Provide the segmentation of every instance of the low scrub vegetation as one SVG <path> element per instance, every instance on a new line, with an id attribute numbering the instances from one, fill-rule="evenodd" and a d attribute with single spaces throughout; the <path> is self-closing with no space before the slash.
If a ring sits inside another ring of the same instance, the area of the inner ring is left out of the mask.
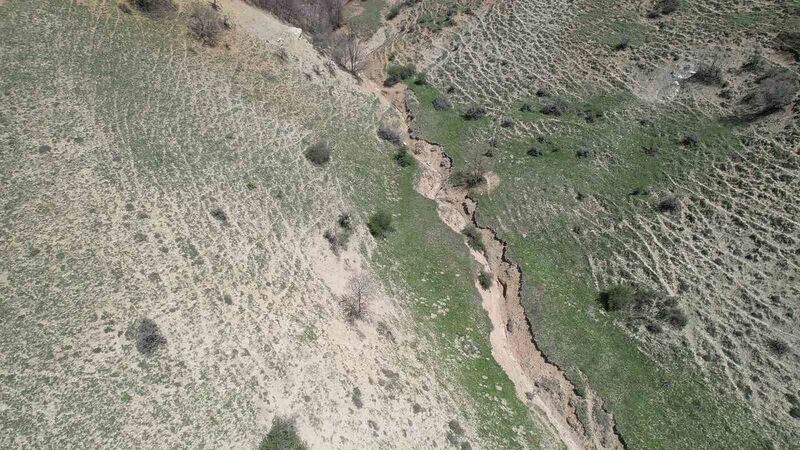
<path id="1" fill-rule="evenodd" d="M 483 106 L 473 105 L 466 110 L 463 115 L 464 119 L 469 120 L 478 120 L 482 118 L 486 115 L 486 110 Z"/>
<path id="2" fill-rule="evenodd" d="M 413 64 L 402 65 L 396 64 L 391 64 L 387 66 L 387 77 L 384 82 L 384 86 L 389 87 L 393 86 L 402 81 L 408 80 L 416 75 L 416 66 Z"/>
<path id="3" fill-rule="evenodd" d="M 415 165 L 415 159 L 407 149 L 404 145 L 398 149 L 398 150 L 394 158 L 397 164 L 401 167 L 409 167 Z"/>
<path id="4" fill-rule="evenodd" d="M 307 445 L 298 436 L 295 423 L 293 419 L 282 417 L 277 417 L 273 419 L 271 429 L 261 442 L 259 446 L 259 450 L 307 450 Z"/>
<path id="5" fill-rule="evenodd" d="M 131 0 L 131 4 L 140 11 L 150 14 L 158 14 L 177 10 L 176 7 L 172 0 Z"/>
<path id="6" fill-rule="evenodd" d="M 658 334 L 662 329 L 658 322 L 667 324 L 676 329 L 684 328 L 688 323 L 688 317 L 678 305 L 677 300 L 673 297 L 667 297 L 653 290 L 626 284 L 617 284 L 600 293 L 599 300 L 603 308 L 607 311 L 621 314 L 629 324 L 643 324 L 648 331 Z"/>
<path id="7" fill-rule="evenodd" d="M 336 226 L 330 229 L 326 230 L 323 236 L 329 243 L 333 252 L 338 255 L 341 250 L 348 248 L 346 247 L 353 233 L 352 218 L 350 214 L 344 213 L 339 216 Z"/>
<path id="8" fill-rule="evenodd" d="M 320 141 L 307 149 L 305 153 L 306 158 L 313 163 L 317 165 L 321 166 L 329 162 L 331 158 L 331 150 L 329 144 L 325 142 Z"/>
<path id="9" fill-rule="evenodd" d="M 709 85 L 721 85 L 723 82 L 722 71 L 720 67 L 718 66 L 716 61 L 712 61 L 712 63 L 701 62 L 698 66 L 695 73 L 689 77 L 688 81 Z"/>
<path id="10" fill-rule="evenodd" d="M 369 218 L 367 225 L 371 235 L 377 238 L 386 238 L 394 229 L 391 216 L 387 211 L 380 210 Z"/>
<path id="11" fill-rule="evenodd" d="M 468 224 L 463 228 L 461 232 L 467 239 L 467 244 L 473 249 L 477 251 L 483 251 L 485 247 L 482 235 L 476 226 L 472 224 Z"/>
<path id="12" fill-rule="evenodd" d="M 159 328 L 155 322 L 148 318 L 142 318 L 139 322 L 135 340 L 137 349 L 141 354 L 150 355 L 156 352 L 158 349 L 166 344 L 166 340 L 162 335 Z"/>
<path id="13" fill-rule="evenodd" d="M 677 10 L 680 4 L 680 0 L 656 0 L 651 8 L 648 12 L 647 17 L 650 18 L 656 18 L 673 13 Z"/>
<path id="14" fill-rule="evenodd" d="M 485 271 L 481 271 L 478 275 L 477 279 L 481 287 L 485 290 L 489 289 L 493 285 L 493 281 L 492 277 L 490 273 Z"/>
<path id="15" fill-rule="evenodd" d="M 540 110 L 541 113 L 548 115 L 560 116 L 568 111 L 569 106 L 563 99 L 557 98 L 551 101 L 543 106 Z"/>
<path id="16" fill-rule="evenodd" d="M 402 144 L 402 139 L 401 141 L 400 134 L 396 130 L 386 123 L 382 123 L 379 127 L 377 131 L 379 138 L 386 141 L 398 146 Z"/>

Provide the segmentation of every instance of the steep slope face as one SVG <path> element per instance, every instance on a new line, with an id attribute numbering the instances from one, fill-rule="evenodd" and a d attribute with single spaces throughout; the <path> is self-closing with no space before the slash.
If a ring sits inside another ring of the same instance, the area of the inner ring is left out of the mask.
<path id="1" fill-rule="evenodd" d="M 445 447 L 450 442 L 475 446 L 556 445 L 531 422 L 523 429 L 486 428 L 481 407 L 452 368 L 439 360 L 438 330 L 418 323 L 413 307 L 416 294 L 401 277 L 386 279 L 369 257 L 380 251 L 365 229 L 366 205 L 410 199 L 399 189 L 411 175 L 395 170 L 374 134 L 381 108 L 348 77 L 267 18 L 257 23 L 272 26 L 262 40 L 232 31 L 219 49 L 206 49 L 185 40 L 182 22 L 174 18 L 155 20 L 118 11 L 114 2 L 10 2 L 0 5 L 0 30 L 9 37 L 0 46 L 0 132 L 3 217 L 0 221 L 0 307 L 6 320 L 0 325 L 2 393 L 0 446 L 255 447 L 275 416 L 295 417 L 301 437 L 315 448 Z M 374 280 L 368 317 L 353 324 L 346 321 L 339 301 L 348 294 L 348 280 L 358 275 Z M 335 256 L 321 236 L 346 211 L 358 225 L 347 252 Z M 303 155 L 306 147 L 320 140 L 329 141 L 335 154 L 328 167 L 315 167 Z M 496 392 L 485 401 L 513 425 L 515 405 Z M 458 276 L 441 266 L 441 278 Z M 492 368 L 481 359 L 479 375 Z M 486 391 L 506 383 L 495 379 Z"/>

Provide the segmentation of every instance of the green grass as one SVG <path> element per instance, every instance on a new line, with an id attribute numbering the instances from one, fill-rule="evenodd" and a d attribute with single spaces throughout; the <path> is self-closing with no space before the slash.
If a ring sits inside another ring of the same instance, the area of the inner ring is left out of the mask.
<path id="1" fill-rule="evenodd" d="M 552 121 L 551 131 L 540 144 L 535 138 L 502 142 L 495 154 L 494 169 L 503 181 L 493 194 L 478 196 L 478 222 L 500 231 L 500 237 L 508 242 L 510 257 L 520 264 L 528 289 L 523 292 L 523 302 L 532 319 L 537 341 L 549 358 L 561 365 L 574 380 L 579 369 L 607 402 L 627 443 L 633 448 L 760 447 L 762 440 L 743 404 L 721 396 L 690 372 L 686 352 L 675 348 L 670 359 L 658 364 L 619 329 L 607 315 L 601 314 L 587 261 L 588 253 L 600 258 L 609 255 L 615 244 L 603 239 L 588 243 L 576 239 L 571 231 L 577 217 L 570 211 L 579 207 L 574 192 L 588 193 L 607 208 L 612 222 L 637 213 L 648 213 L 646 201 L 627 195 L 636 188 L 647 185 L 656 189 L 667 186 L 667 174 L 679 177 L 687 168 L 702 165 L 707 159 L 732 152 L 736 141 L 733 128 L 686 108 L 643 109 L 630 94 L 623 92 L 596 96 L 581 102 L 571 98 L 570 104 L 590 105 L 604 111 L 606 117 L 589 124 L 575 111 L 555 118 L 538 113 L 507 112 L 520 121 Z M 412 86 L 424 109 L 417 114 L 424 136 L 443 145 L 457 167 L 463 163 L 463 149 L 469 147 L 468 140 L 489 124 L 488 119 L 480 123 L 464 122 L 455 111 L 436 112 L 430 103 L 438 94 L 432 86 Z M 676 140 L 684 130 L 693 130 L 701 136 L 702 149 L 682 147 Z M 600 168 L 591 160 L 576 158 L 575 151 L 587 144 L 608 163 Z M 527 157 L 526 150 L 537 143 L 545 150 L 542 157 Z M 655 156 L 646 155 L 643 148 L 655 144 L 661 148 Z M 546 210 L 563 212 L 541 215 L 536 205 L 550 205 Z M 636 118 L 646 111 L 651 123 L 643 125 Z M 537 288 L 543 288 L 544 298 L 535 297 Z"/>
<path id="2" fill-rule="evenodd" d="M 371 0 L 359 1 L 353 3 L 362 9 L 358 15 L 348 17 L 347 21 L 355 30 L 358 34 L 364 38 L 370 37 L 380 28 L 383 17 L 382 12 L 386 6 L 386 0 Z"/>
<path id="3" fill-rule="evenodd" d="M 491 327 L 474 285 L 473 263 L 461 236 L 445 226 L 438 217 L 435 204 L 419 195 L 414 189 L 415 170 L 403 169 L 392 162 L 393 153 L 388 148 L 355 172 L 362 176 L 366 173 L 378 173 L 393 187 L 389 191 L 362 184 L 363 189 L 352 197 L 362 211 L 373 211 L 376 207 L 391 212 L 394 231 L 379 241 L 373 260 L 386 284 L 395 287 L 397 294 L 411 297 L 412 310 L 419 327 L 419 332 L 430 336 L 439 346 L 433 353 L 421 354 L 434 370 L 444 370 L 462 384 L 476 410 L 480 437 L 495 448 L 535 448 L 540 446 L 543 432 L 533 420 L 526 406 L 517 399 L 513 384 L 492 357 L 487 338 Z M 362 159 L 368 154 L 349 146 L 348 155 Z M 446 308 L 448 313 L 440 314 L 440 308 Z M 394 169 L 388 173 L 381 167 Z M 469 357 L 463 354 L 466 347 Z"/>

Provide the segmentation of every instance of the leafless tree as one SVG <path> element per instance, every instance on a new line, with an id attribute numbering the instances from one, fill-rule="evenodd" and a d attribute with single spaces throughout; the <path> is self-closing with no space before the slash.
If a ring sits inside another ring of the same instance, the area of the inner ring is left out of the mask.
<path id="1" fill-rule="evenodd" d="M 212 46 L 216 45 L 218 37 L 223 27 L 222 19 L 219 13 L 209 5 L 198 3 L 192 3 L 188 9 L 187 25 L 193 36 L 205 45 Z"/>
<path id="2" fill-rule="evenodd" d="M 342 10 L 345 0 L 250 0 L 257 6 L 269 11 L 278 17 L 314 35 L 325 35 L 340 27 L 343 19 Z"/>
<path id="3" fill-rule="evenodd" d="M 362 42 L 352 30 L 349 30 L 345 36 L 340 37 L 333 50 L 333 56 L 335 61 L 347 71 L 356 77 L 358 73 L 363 67 L 364 59 L 364 51 Z"/>
<path id="4" fill-rule="evenodd" d="M 363 319 L 366 313 L 368 306 L 373 294 L 373 288 L 370 279 L 364 274 L 353 276 L 349 281 L 347 287 L 348 293 L 343 296 L 341 300 L 345 315 L 349 322 L 353 322 L 359 319 Z"/>

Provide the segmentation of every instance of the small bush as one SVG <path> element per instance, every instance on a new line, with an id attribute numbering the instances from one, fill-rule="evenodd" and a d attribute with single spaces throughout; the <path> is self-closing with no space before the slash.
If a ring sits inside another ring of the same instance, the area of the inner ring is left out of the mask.
<path id="1" fill-rule="evenodd" d="M 690 131 L 685 131 L 680 139 L 680 143 L 685 146 L 695 146 L 699 144 L 700 140 L 698 135 L 694 132 Z"/>
<path id="2" fill-rule="evenodd" d="M 408 167 L 413 166 L 415 162 L 414 158 L 404 145 L 399 149 L 394 158 L 397 164 L 401 167 Z"/>
<path id="3" fill-rule="evenodd" d="M 635 292 L 631 286 L 627 285 L 615 285 L 600 294 L 600 301 L 605 310 L 610 311 L 621 311 L 629 306 L 634 296 Z"/>
<path id="4" fill-rule="evenodd" d="M 395 75 L 388 75 L 386 79 L 384 80 L 383 85 L 386 87 L 392 87 L 402 81 L 402 80 L 399 76 Z"/>
<path id="5" fill-rule="evenodd" d="M 591 158 L 593 155 L 593 150 L 589 147 L 582 147 L 576 151 L 576 157 L 581 158 Z"/>
<path id="6" fill-rule="evenodd" d="M 788 353 L 790 349 L 788 343 L 778 339 L 772 338 L 767 340 L 767 348 L 774 354 L 780 356 Z"/>
<path id="7" fill-rule="evenodd" d="M 630 42 L 630 36 L 626 34 L 621 37 L 619 41 L 614 47 L 615 50 L 620 51 L 624 50 L 628 48 L 629 48 Z"/>
<path id="8" fill-rule="evenodd" d="M 228 217 L 224 210 L 221 208 L 215 208 L 211 210 L 211 216 L 216 219 L 223 223 L 227 223 L 228 219 Z"/>
<path id="9" fill-rule="evenodd" d="M 144 318 L 139 321 L 138 329 L 136 335 L 136 347 L 139 352 L 146 355 L 151 355 L 162 346 L 166 344 L 166 339 L 162 336 L 158 327 L 154 321 L 148 318 Z"/>
<path id="10" fill-rule="evenodd" d="M 305 153 L 306 158 L 313 163 L 317 165 L 321 166 L 329 162 L 331 158 L 331 150 L 329 145 L 325 142 L 321 141 L 309 147 Z"/>
<path id="11" fill-rule="evenodd" d="M 205 45 L 210 46 L 216 45 L 219 35 L 223 29 L 223 23 L 219 13 L 209 5 L 198 3 L 192 3 L 189 8 L 187 20 L 187 27 L 194 38 L 200 41 Z"/>
<path id="12" fill-rule="evenodd" d="M 559 116 L 567 112 L 569 107 L 567 103 L 563 100 L 558 98 L 543 106 L 539 111 L 544 114 L 551 115 Z"/>
<path id="13" fill-rule="evenodd" d="M 483 184 L 485 180 L 483 175 L 472 171 L 458 170 L 451 173 L 450 179 L 451 183 L 455 186 L 464 186 L 471 189 L 479 186 Z"/>
<path id="14" fill-rule="evenodd" d="M 481 106 L 470 106 L 462 116 L 467 120 L 478 120 L 482 118 L 486 115 L 486 109 Z"/>
<path id="15" fill-rule="evenodd" d="M 722 72 L 721 68 L 717 65 L 715 60 L 710 64 L 704 62 L 699 64 L 695 73 L 689 77 L 689 81 L 710 85 L 721 85 L 723 82 Z"/>
<path id="16" fill-rule="evenodd" d="M 433 100 L 433 106 L 435 110 L 439 111 L 443 111 L 451 109 L 452 107 L 451 103 L 445 98 L 443 97 L 438 97 Z"/>
<path id="17" fill-rule="evenodd" d="M 399 133 L 384 122 L 379 127 L 377 131 L 378 136 L 382 139 L 395 145 L 400 145 L 402 142 Z"/>
<path id="18" fill-rule="evenodd" d="M 680 4 L 679 0 L 656 0 L 653 6 L 647 15 L 650 18 L 657 18 L 663 15 L 667 15 L 677 10 Z"/>
<path id="19" fill-rule="evenodd" d="M 485 290 L 486 290 L 492 287 L 493 281 L 491 274 L 485 271 L 481 271 L 478 276 L 478 281 L 481 287 Z"/>
<path id="20" fill-rule="evenodd" d="M 384 211 L 380 210 L 369 218 L 368 223 L 368 228 L 371 235 L 377 238 L 386 238 L 390 232 L 394 232 L 394 228 L 392 224 L 392 219 L 391 215 Z"/>
<path id="21" fill-rule="evenodd" d="M 668 306 L 659 311 L 656 317 L 661 320 L 665 321 L 669 324 L 675 328 L 681 328 L 685 327 L 688 323 L 688 319 L 685 313 L 676 307 L 672 306 Z"/>
<path id="22" fill-rule="evenodd" d="M 513 118 L 509 117 L 504 117 L 501 121 L 500 126 L 504 128 L 509 128 L 513 126 L 514 122 Z"/>
<path id="23" fill-rule="evenodd" d="M 277 417 L 273 419 L 272 425 L 270 430 L 259 446 L 259 450 L 307 450 L 307 445 L 300 438 L 297 433 L 294 421 L 289 418 Z"/>
<path id="24" fill-rule="evenodd" d="M 483 251 L 485 248 L 482 235 L 475 225 L 471 224 L 467 224 L 461 231 L 463 235 L 467 237 L 467 242 L 470 247 L 477 251 Z"/>
<path id="25" fill-rule="evenodd" d="M 530 103 L 522 103 L 524 104 L 520 107 L 520 111 L 523 112 L 530 113 L 535 112 L 535 110 L 534 106 Z"/>
<path id="26" fill-rule="evenodd" d="M 387 73 L 389 77 L 394 76 L 402 80 L 405 80 L 412 77 L 416 74 L 416 66 L 413 64 L 402 65 L 390 64 L 387 68 Z"/>
<path id="27" fill-rule="evenodd" d="M 170 11 L 174 11 L 176 8 L 172 0 L 132 0 L 132 3 L 136 8 L 145 13 L 154 14 L 162 13 Z"/>
<path id="28" fill-rule="evenodd" d="M 529 156 L 535 157 L 539 157 L 543 155 L 543 151 L 538 147 L 532 147 L 525 153 Z"/>
<path id="29" fill-rule="evenodd" d="M 658 202 L 657 209 L 661 212 L 666 213 L 670 213 L 680 211 L 681 207 L 682 207 L 680 199 L 676 196 L 671 194 L 664 197 Z"/>
<path id="30" fill-rule="evenodd" d="M 398 3 L 390 8 L 390 9 L 385 16 L 386 20 L 392 20 L 398 16 L 403 6 L 403 3 Z"/>
<path id="31" fill-rule="evenodd" d="M 416 85 L 427 85 L 427 73 L 425 72 L 421 72 L 417 74 L 417 75 L 414 82 Z"/>
<path id="32" fill-rule="evenodd" d="M 341 213 L 337 221 L 337 224 L 342 228 L 346 230 L 352 230 L 353 226 L 352 219 L 351 215 L 347 213 Z"/>

